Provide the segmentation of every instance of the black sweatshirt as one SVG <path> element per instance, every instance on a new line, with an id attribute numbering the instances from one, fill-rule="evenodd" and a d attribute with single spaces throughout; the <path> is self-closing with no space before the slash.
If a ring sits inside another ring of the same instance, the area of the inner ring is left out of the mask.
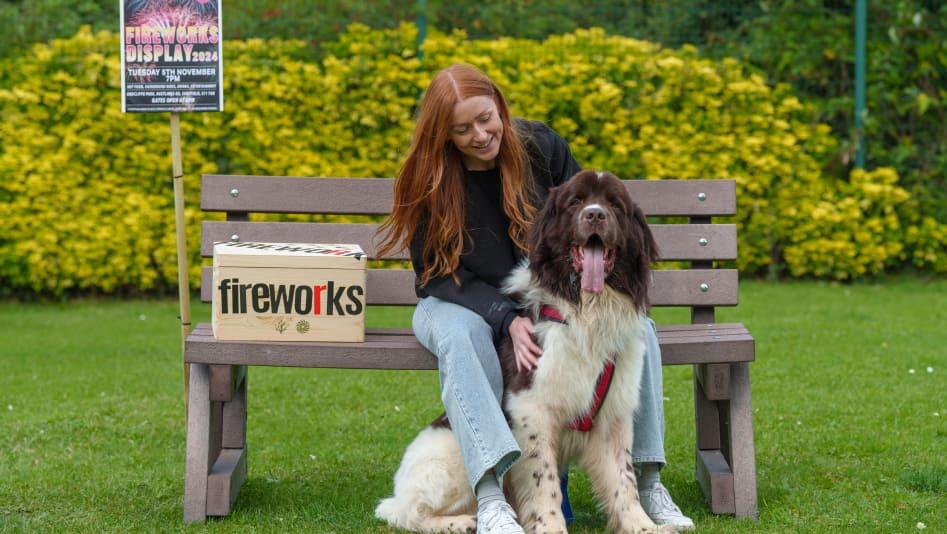
<path id="1" fill-rule="evenodd" d="M 431 296 L 461 305 L 481 315 L 492 328 L 495 342 L 508 335 L 509 325 L 516 316 L 516 303 L 498 290 L 504 280 L 523 257 L 510 238 L 508 232 L 510 222 L 503 209 L 499 167 L 485 171 L 473 171 L 465 169 L 465 229 L 467 233 L 459 265 L 455 273 L 461 284 L 456 284 L 450 275 L 432 278 L 424 288 L 419 285 L 426 263 L 423 257 L 423 237 L 427 226 L 428 216 L 424 215 L 410 245 L 411 258 L 416 275 L 416 295 L 421 298 Z M 546 200 L 549 188 L 561 184 L 580 170 L 565 140 L 542 122 L 518 120 L 514 123 L 528 152 L 536 192 L 541 203 Z"/>

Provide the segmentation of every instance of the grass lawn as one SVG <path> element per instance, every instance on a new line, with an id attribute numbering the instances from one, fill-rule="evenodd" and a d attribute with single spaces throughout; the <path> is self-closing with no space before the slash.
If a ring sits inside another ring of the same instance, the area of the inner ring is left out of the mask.
<path id="1" fill-rule="evenodd" d="M 376 501 L 391 491 L 391 478 L 407 442 L 441 410 L 435 372 L 348 371 L 252 368 L 249 379 L 249 476 L 231 517 L 186 527 L 182 522 L 185 427 L 177 306 L 175 300 L 80 301 L 51 304 L 0 303 L 0 531 L 229 531 L 388 532 L 372 515 Z M 928 532 L 947 532 L 947 281 L 895 278 L 869 284 L 841 285 L 812 282 L 742 282 L 740 307 L 718 311 L 719 321 L 743 321 L 757 339 L 757 361 L 751 365 L 756 441 L 760 518 L 757 522 L 709 515 L 693 477 L 694 431 L 690 367 L 664 367 L 669 465 L 662 479 L 702 532 L 912 532 L 923 522 Z M 604 532 L 605 518 L 595 507 L 586 477 L 574 472 L 570 491 L 577 517 L 570 532 Z M 375 308 L 368 310 L 369 326 L 408 326 L 411 310 Z M 687 310 L 659 310 L 654 314 L 658 322 L 686 322 Z M 197 303 L 194 319 L 206 322 L 210 309 Z"/>

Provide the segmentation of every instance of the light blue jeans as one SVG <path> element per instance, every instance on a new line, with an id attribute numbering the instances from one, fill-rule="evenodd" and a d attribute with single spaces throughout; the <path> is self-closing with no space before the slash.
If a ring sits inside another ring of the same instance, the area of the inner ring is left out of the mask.
<path id="1" fill-rule="evenodd" d="M 475 486 L 487 471 L 493 469 L 498 477 L 502 476 L 520 455 L 520 450 L 501 410 L 503 380 L 491 328 L 481 316 L 462 306 L 432 297 L 420 299 L 413 317 L 413 330 L 419 342 L 438 357 L 442 401 L 454 433 L 459 443 L 471 487 Z M 634 418 L 633 463 L 665 463 L 663 394 L 660 350 L 652 320 L 648 334 L 639 406 Z"/>

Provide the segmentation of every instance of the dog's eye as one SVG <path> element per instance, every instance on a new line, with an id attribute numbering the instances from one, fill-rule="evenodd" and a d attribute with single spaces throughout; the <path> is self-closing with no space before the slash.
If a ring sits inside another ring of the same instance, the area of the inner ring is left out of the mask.
<path id="1" fill-rule="evenodd" d="M 581 203 L 583 200 L 581 197 L 577 196 L 573 196 L 570 200 L 568 204 L 571 208 L 571 206 L 575 206 Z"/>

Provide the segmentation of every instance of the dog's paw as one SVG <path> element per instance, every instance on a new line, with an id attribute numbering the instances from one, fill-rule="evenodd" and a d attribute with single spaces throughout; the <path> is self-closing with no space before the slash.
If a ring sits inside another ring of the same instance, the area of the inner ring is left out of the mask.
<path id="1" fill-rule="evenodd" d="M 447 531 L 452 533 L 471 534 L 476 534 L 477 529 L 476 516 L 469 515 L 455 518 L 447 525 Z"/>
<path id="2" fill-rule="evenodd" d="M 564 517 L 558 509 L 554 509 L 542 514 L 530 513 L 523 524 L 524 531 L 528 534 L 568 534 Z"/>
<path id="3" fill-rule="evenodd" d="M 652 524 L 647 526 L 643 526 L 633 527 L 629 529 L 622 529 L 621 532 L 631 534 L 675 534 L 679 532 L 673 525 L 656 525 Z"/>

